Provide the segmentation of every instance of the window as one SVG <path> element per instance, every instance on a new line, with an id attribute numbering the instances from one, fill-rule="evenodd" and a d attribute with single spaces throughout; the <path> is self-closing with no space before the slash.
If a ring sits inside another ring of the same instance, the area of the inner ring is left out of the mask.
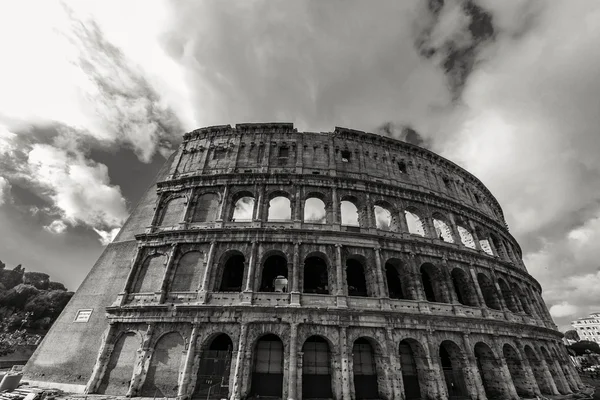
<path id="1" fill-rule="evenodd" d="M 341 157 L 342 162 L 346 162 L 346 163 L 350 162 L 351 156 L 351 152 L 348 150 L 343 150 L 341 153 Z"/>
<path id="2" fill-rule="evenodd" d="M 400 161 L 399 163 L 398 161 L 398 166 L 399 170 L 402 174 L 406 174 L 407 173 L 407 169 L 406 165 L 404 161 Z"/>
<path id="3" fill-rule="evenodd" d="M 278 157 L 283 158 L 288 158 L 289 156 L 289 147 L 279 147 L 279 150 Z"/>
<path id="4" fill-rule="evenodd" d="M 226 154 L 225 148 L 222 147 L 218 147 L 214 149 L 213 155 L 213 159 L 216 160 L 220 160 L 225 158 Z"/>

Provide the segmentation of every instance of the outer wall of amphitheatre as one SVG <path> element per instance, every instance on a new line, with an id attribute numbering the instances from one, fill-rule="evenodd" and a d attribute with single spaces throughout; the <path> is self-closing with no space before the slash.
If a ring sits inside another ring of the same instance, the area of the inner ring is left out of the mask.
<path id="1" fill-rule="evenodd" d="M 108 246 L 27 365 L 25 377 L 38 384 L 49 384 L 76 392 L 149 397 L 331 399 L 507 399 L 575 393 L 582 387 L 542 298 L 540 285 L 526 271 L 519 245 L 509 233 L 499 203 L 478 179 L 449 161 L 419 146 L 368 133 L 342 128 L 327 133 L 297 132 L 291 124 L 274 123 L 211 127 L 191 131 L 165 165 L 112 244 Z"/>

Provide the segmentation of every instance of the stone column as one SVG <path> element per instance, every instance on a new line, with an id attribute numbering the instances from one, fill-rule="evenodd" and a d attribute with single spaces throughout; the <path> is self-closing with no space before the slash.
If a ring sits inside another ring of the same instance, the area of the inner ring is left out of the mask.
<path id="1" fill-rule="evenodd" d="M 509 369 L 503 354 L 502 344 L 501 343 L 498 336 L 494 335 L 492 338 L 494 347 L 498 355 L 498 359 L 497 359 L 500 372 L 502 378 L 502 382 L 504 387 L 505 393 L 510 399 L 517 399 L 519 398 Z"/>
<path id="2" fill-rule="evenodd" d="M 341 249 L 342 245 L 338 244 L 335 244 L 336 252 L 336 285 L 337 307 L 347 307 L 346 300 L 346 293 L 344 289 L 345 285 L 343 274 L 342 257 Z"/>
<path id="3" fill-rule="evenodd" d="M 412 294 L 414 299 L 420 301 L 425 301 L 426 299 L 422 282 L 421 275 L 418 264 L 415 254 L 411 252 L 409 256 L 408 266 L 410 271 L 410 287 L 413 293 Z"/>
<path id="4" fill-rule="evenodd" d="M 455 218 L 452 212 L 447 214 L 450 222 L 450 228 L 452 232 L 454 239 L 454 243 L 456 243 L 462 245 L 462 241 L 458 229 Z"/>
<path id="5" fill-rule="evenodd" d="M 205 268 L 204 268 L 202 280 L 200 285 L 199 292 L 200 302 L 204 304 L 207 302 L 208 289 L 210 274 L 212 267 L 216 245 L 216 241 L 211 241 L 209 250 L 205 264 Z"/>
<path id="6" fill-rule="evenodd" d="M 381 247 L 374 247 L 374 255 L 376 266 L 376 271 L 378 283 L 378 296 L 384 298 L 390 297 L 387 293 L 387 289 L 385 286 L 385 282 L 383 276 L 381 257 Z"/>
<path id="7" fill-rule="evenodd" d="M 221 204 L 219 210 L 217 221 L 221 222 L 225 220 L 225 215 L 227 208 L 228 210 L 229 194 L 229 185 L 225 185 L 221 199 Z"/>
<path id="8" fill-rule="evenodd" d="M 236 351 L 235 363 L 233 373 L 233 377 L 232 388 L 230 392 L 232 400 L 240 400 L 241 396 L 243 376 L 244 372 L 242 370 L 244 360 L 244 356 L 246 352 L 246 348 L 248 325 L 247 323 L 242 323 L 241 326 L 239 339 L 237 353 Z"/>
<path id="9" fill-rule="evenodd" d="M 343 400 L 351 400 L 350 378 L 349 363 L 350 352 L 348 347 L 347 338 L 346 326 L 339 326 L 340 342 L 340 350 L 342 386 L 342 396 Z"/>
<path id="10" fill-rule="evenodd" d="M 167 291 L 172 277 L 172 273 L 175 255 L 176 255 L 177 243 L 173 243 L 169 252 L 168 258 L 166 262 L 165 269 L 160 290 L 160 294 L 159 303 L 164 303 L 166 296 Z"/>
<path id="11" fill-rule="evenodd" d="M 143 338 L 142 347 L 138 351 L 138 356 L 134 367 L 133 376 L 128 392 L 127 391 L 126 397 L 131 397 L 136 396 L 143 386 L 153 353 L 153 349 L 149 348 L 154 331 L 154 324 L 149 324 Z"/>
<path id="12" fill-rule="evenodd" d="M 332 204 L 333 216 L 332 220 L 334 225 L 340 225 L 340 204 L 338 199 L 337 188 L 338 187 L 334 186 L 332 188 Z"/>
<path id="13" fill-rule="evenodd" d="M 428 377 L 429 387 L 425 389 L 433 391 L 432 396 L 427 396 L 431 398 L 447 399 L 448 395 L 447 388 L 445 384 L 445 381 L 440 364 L 439 353 L 439 349 L 436 345 L 437 342 L 432 331 L 428 331 L 426 337 L 427 347 L 429 351 L 429 361 L 430 369 L 428 372 Z"/>
<path id="14" fill-rule="evenodd" d="M 407 223 L 405 214 L 404 205 L 400 205 L 402 206 L 400 210 L 398 212 L 398 223 L 400 231 L 400 232 L 404 233 L 408 233 L 409 231 Z"/>
<path id="15" fill-rule="evenodd" d="M 89 380 L 86 385 L 85 394 L 93 394 L 97 389 L 105 372 L 114 348 L 117 330 L 117 324 L 110 322 L 103 336 L 102 344 L 98 352 L 98 356 Z"/>
<path id="16" fill-rule="evenodd" d="M 471 264 L 469 267 L 469 271 L 471 275 L 473 283 L 477 293 L 478 301 L 482 310 L 483 316 L 485 317 L 490 314 L 489 313 L 478 281 L 476 271 L 472 268 Z"/>
<path id="17" fill-rule="evenodd" d="M 456 304 L 460 305 L 455 289 L 454 285 L 448 266 L 447 262 L 447 258 L 445 256 L 442 258 L 441 269 L 441 274 L 444 278 L 444 282 L 442 282 L 446 288 L 447 292 L 448 299 L 450 304 Z"/>
<path id="18" fill-rule="evenodd" d="M 473 348 L 471 344 L 469 336 L 467 333 L 463 333 L 463 338 L 465 357 L 465 369 L 468 377 L 472 384 L 472 385 L 467 384 L 468 390 L 470 391 L 472 399 L 481 399 L 486 398 L 485 390 L 478 368 Z"/>
<path id="19" fill-rule="evenodd" d="M 549 367 L 541 351 L 540 352 L 538 347 L 537 349 L 536 349 L 539 355 L 539 360 L 540 364 L 542 367 L 545 379 L 548 385 L 549 385 L 553 395 L 557 395 L 561 394 L 559 393 L 557 385 L 553 377 Z"/>
<path id="20" fill-rule="evenodd" d="M 386 352 L 389 356 L 389 369 L 390 375 L 389 379 L 392 391 L 391 394 L 393 399 L 404 399 L 404 394 L 403 390 L 404 385 L 401 371 L 401 367 L 398 354 L 397 353 L 397 347 L 394 341 L 393 330 L 390 328 L 386 328 Z"/>
<path id="21" fill-rule="evenodd" d="M 554 382 L 557 384 L 557 388 L 560 386 L 564 392 L 568 394 L 573 393 L 568 382 L 569 377 L 563 370 L 557 359 L 553 358 L 548 362 L 552 362 L 553 368 L 556 372 L 558 380 L 558 382 Z"/>
<path id="22" fill-rule="evenodd" d="M 521 359 L 522 367 L 533 390 L 536 396 L 541 396 L 541 392 L 534 374 L 528 359 L 527 359 L 522 342 L 519 339 L 514 342 L 516 343 L 518 352 Z"/>
<path id="23" fill-rule="evenodd" d="M 144 254 L 143 247 L 138 245 L 136 252 L 132 258 L 131 262 L 131 266 L 126 279 L 124 287 L 122 291 L 117 298 L 114 305 L 118 306 L 122 306 L 127 302 L 127 297 L 131 290 L 131 286 L 133 285 L 138 269 L 139 271 L 138 263 L 139 265 Z"/>
<path id="24" fill-rule="evenodd" d="M 302 191 L 300 186 L 296 185 L 295 189 L 294 198 L 294 214 L 292 217 L 295 223 L 296 222 L 300 222 L 303 220 L 302 209 Z"/>
<path id="25" fill-rule="evenodd" d="M 290 296 L 290 305 L 299 306 L 300 295 L 299 288 L 299 282 L 300 268 L 301 268 L 299 256 L 301 242 L 294 242 L 294 249 L 292 267 L 292 277 L 291 282 L 292 284 Z"/>
<path id="26" fill-rule="evenodd" d="M 252 295 L 254 282 L 255 268 L 257 253 L 257 245 L 258 245 L 257 241 L 252 241 L 251 253 L 250 255 L 248 271 L 246 279 L 244 291 L 243 296 L 244 297 L 242 303 L 251 304 L 252 300 Z"/>
<path id="27" fill-rule="evenodd" d="M 301 135 L 297 135 L 298 145 L 297 143 L 296 150 L 296 164 L 295 166 L 297 175 L 302 173 L 303 161 L 303 148 L 304 150 L 303 141 L 303 136 Z"/>
<path id="28" fill-rule="evenodd" d="M 184 396 L 188 395 L 188 388 L 190 381 L 190 377 L 193 365 L 196 349 L 196 342 L 199 328 L 197 324 L 194 324 L 191 332 L 187 351 L 186 355 L 185 362 L 182 373 L 182 377 L 181 382 L 178 389 L 178 397 Z"/>
<path id="29" fill-rule="evenodd" d="M 298 365 L 298 353 L 297 344 L 298 324 L 293 322 L 290 326 L 289 364 L 288 375 L 288 400 L 293 400 L 297 399 L 297 387 Z"/>
<path id="30" fill-rule="evenodd" d="M 501 289 L 498 283 L 498 280 L 494 268 L 491 268 L 491 278 L 493 282 L 501 307 L 502 311 L 506 312 L 510 310 L 507 305 L 505 300 Z"/>
<path id="31" fill-rule="evenodd" d="M 470 220 L 467 222 L 469 223 L 470 231 L 473 237 L 475 246 L 476 249 L 479 250 L 483 251 L 480 244 L 479 239 L 474 223 Z"/>
<path id="32" fill-rule="evenodd" d="M 263 219 L 263 211 L 264 205 L 263 205 L 265 197 L 265 186 L 264 184 L 259 186 L 258 191 L 258 196 L 257 200 L 255 204 L 253 220 L 256 221 L 262 221 Z"/>
<path id="33" fill-rule="evenodd" d="M 376 229 L 377 225 L 376 226 L 376 221 L 374 213 L 374 207 L 370 199 L 369 193 L 366 193 L 365 196 L 365 205 L 364 203 L 366 221 L 364 221 L 364 226 L 360 226 L 362 227 L 370 229 Z"/>

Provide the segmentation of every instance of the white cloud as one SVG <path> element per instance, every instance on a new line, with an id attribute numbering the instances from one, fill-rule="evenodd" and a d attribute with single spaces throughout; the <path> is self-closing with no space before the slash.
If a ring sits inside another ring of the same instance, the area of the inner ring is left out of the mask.
<path id="1" fill-rule="evenodd" d="M 61 220 L 53 220 L 49 225 L 45 226 L 44 227 L 45 230 L 51 233 L 56 234 L 60 234 L 64 233 L 67 229 L 67 224 L 66 224 Z"/>
<path id="2" fill-rule="evenodd" d="M 552 306 L 549 311 L 551 315 L 555 318 L 568 317 L 575 318 L 579 309 L 565 301 L 564 302 Z"/>
<path id="3" fill-rule="evenodd" d="M 11 185 L 9 181 L 5 178 L 1 176 L 0 177 L 0 206 L 4 204 L 6 201 L 10 199 L 10 195 Z"/>

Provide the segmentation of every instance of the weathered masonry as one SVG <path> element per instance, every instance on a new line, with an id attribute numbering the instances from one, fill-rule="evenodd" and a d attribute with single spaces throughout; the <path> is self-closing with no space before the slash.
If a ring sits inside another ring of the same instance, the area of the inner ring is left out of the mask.
<path id="1" fill-rule="evenodd" d="M 258 396 L 291 399 L 504 399 L 577 392 L 582 384 L 570 362 L 543 300 L 539 283 L 526 272 L 519 246 L 508 231 L 500 205 L 479 180 L 451 162 L 419 146 L 341 127 L 329 133 L 297 132 L 291 124 L 276 123 L 210 127 L 187 133 L 179 150 L 170 158 L 113 243 L 109 245 L 26 367 L 26 377 L 34 381 L 59 383 L 73 391 L 133 396 L 247 399 Z"/>

